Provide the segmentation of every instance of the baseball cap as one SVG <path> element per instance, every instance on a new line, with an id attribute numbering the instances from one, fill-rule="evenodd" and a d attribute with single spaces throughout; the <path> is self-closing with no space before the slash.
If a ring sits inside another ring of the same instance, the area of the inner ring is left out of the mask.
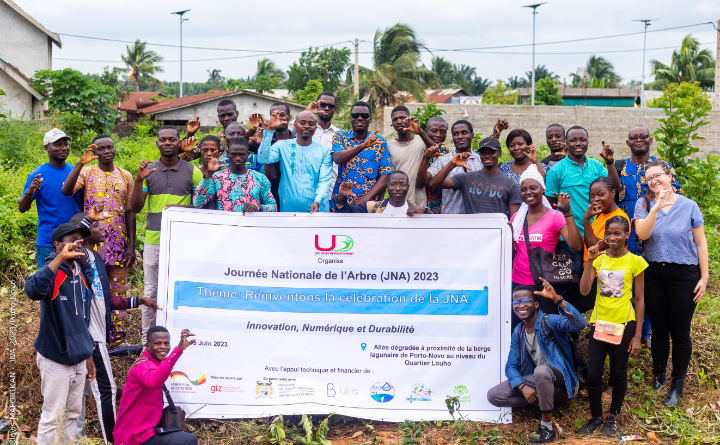
<path id="1" fill-rule="evenodd" d="M 47 145 L 56 141 L 63 138 L 67 138 L 68 140 L 72 140 L 72 138 L 68 136 L 61 130 L 57 128 L 53 128 L 44 135 L 43 145 Z"/>
<path id="2" fill-rule="evenodd" d="M 79 226 L 75 224 L 71 223 L 65 223 L 59 225 L 52 233 L 52 238 L 51 236 L 53 242 L 57 241 L 61 241 L 64 236 L 73 232 L 79 231 L 84 239 L 92 234 L 89 229 L 83 226 Z"/>
<path id="3" fill-rule="evenodd" d="M 487 137 L 483 139 L 482 139 L 479 144 L 478 153 L 481 149 L 486 148 L 490 148 L 495 150 L 496 151 L 501 151 L 501 145 L 498 139 L 497 139 L 493 137 Z"/>

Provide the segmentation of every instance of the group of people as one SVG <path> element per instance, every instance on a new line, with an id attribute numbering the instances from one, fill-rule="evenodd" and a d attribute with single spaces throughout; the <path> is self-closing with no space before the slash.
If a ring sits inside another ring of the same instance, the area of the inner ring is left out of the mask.
<path id="1" fill-rule="evenodd" d="M 501 163 L 501 133 L 509 127 L 501 118 L 474 150 L 475 133 L 471 123 L 462 119 L 449 126 L 440 115 L 427 120 L 425 130 L 405 106 L 395 106 L 390 115 L 397 136 L 391 140 L 368 130 L 372 120 L 371 106 L 359 100 L 351 107 L 349 132 L 332 125 L 337 102 L 331 93 L 323 93 L 294 119 L 287 103 L 272 104 L 268 121 L 259 114 L 251 115 L 245 128 L 233 101 L 223 99 L 216 108 L 222 131 L 197 140 L 200 118 L 189 121 L 184 139 L 173 125 L 160 127 L 157 132 L 158 161 L 142 161 L 135 176 L 113 164 L 116 152 L 112 136 L 99 134 L 74 166 L 67 164 L 71 138 L 55 127 L 43 139 L 49 160 L 29 175 L 18 208 L 25 213 L 35 201 L 39 217 L 36 256 L 39 269 L 25 284 L 29 298 L 42 301 L 41 328 L 35 344 L 44 400 L 38 435 L 39 444 L 51 443 L 59 428 L 70 438 L 83 431 L 85 397 L 93 392 L 105 441 L 129 444 L 193 443 L 194 437 L 178 432 L 155 434 L 162 404 L 161 387 L 182 351 L 194 342 L 184 330 L 179 347 L 170 353 L 169 332 L 155 325 L 162 210 L 174 206 L 237 212 L 314 212 L 416 214 L 506 214 L 513 232 L 512 308 L 513 334 L 505 381 L 488 392 L 490 404 L 509 407 L 538 405 L 542 414 L 536 443 L 551 442 L 556 436 L 550 416 L 578 392 L 580 382 L 571 352 L 572 336 L 586 326 L 583 314 L 591 309 L 587 381 L 592 416 L 579 433 L 588 434 L 601 427 L 605 434 L 614 436 L 627 386 L 627 363 L 643 344 L 652 350 L 655 390 L 664 386 L 671 339 L 673 346 L 673 365 L 667 406 L 679 403 L 691 354 L 690 325 L 695 307 L 708 281 L 708 255 L 701 214 L 696 203 L 684 197 L 671 166 L 649 154 L 653 140 L 645 126 L 634 126 L 628 134 L 629 159 L 615 161 L 613 150 L 603 142 L 600 161 L 588 157 L 589 134 L 583 127 L 552 124 L 545 132 L 551 154 L 541 161 L 529 132 L 513 128 L 504 140 L 513 161 Z M 123 343 L 123 310 L 142 306 L 142 341 L 146 349 L 130 371 L 117 416 L 115 412 L 116 391 L 107 346 Z M 578 282 L 552 286 L 533 271 L 530 254 L 536 249 L 565 251 Z M 136 214 L 149 206 L 143 253 L 144 296 L 136 298 L 126 296 L 128 269 L 136 259 Z M 611 372 L 606 390 L 602 388 L 603 366 L 609 355 Z M 612 398 L 609 415 L 602 417 L 602 397 Z M 446 142 L 449 128 L 452 148 Z"/>

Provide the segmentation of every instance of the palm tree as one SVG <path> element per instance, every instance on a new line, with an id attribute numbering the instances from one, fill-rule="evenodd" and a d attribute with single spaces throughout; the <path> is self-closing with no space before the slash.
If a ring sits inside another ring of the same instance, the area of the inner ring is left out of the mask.
<path id="1" fill-rule="evenodd" d="M 220 74 L 222 70 L 215 69 L 211 70 L 207 70 L 209 77 L 207 82 L 210 88 L 217 88 L 226 81 L 226 78 Z"/>
<path id="2" fill-rule="evenodd" d="M 146 50 L 146 42 L 137 39 L 132 47 L 127 45 L 126 50 L 126 55 L 121 55 L 121 58 L 128 68 L 130 72 L 129 78 L 135 85 L 136 91 L 140 92 L 140 85 L 141 79 L 155 81 L 162 87 L 163 82 L 155 78 L 154 75 L 160 72 L 163 72 L 163 68 L 157 65 L 163 61 L 162 57 L 153 51 Z"/>
<path id="3" fill-rule="evenodd" d="M 660 89 L 668 83 L 699 82 L 701 87 L 708 89 L 714 85 L 715 68 L 715 63 L 711 52 L 708 49 L 700 50 L 699 45 L 699 41 L 690 34 L 688 34 L 683 39 L 680 50 L 674 50 L 672 54 L 670 67 L 655 59 L 650 60 L 650 64 L 654 67 L 651 75 L 655 76 L 655 81 L 645 85 L 650 89 Z"/>
<path id="4" fill-rule="evenodd" d="M 431 70 L 438 76 L 441 87 L 446 88 L 457 86 L 457 81 L 458 73 L 455 66 L 450 62 L 441 57 L 432 57 L 431 62 Z"/>
<path id="5" fill-rule="evenodd" d="M 394 105 L 402 92 L 412 95 L 416 101 L 421 102 L 426 99 L 425 86 L 439 86 L 440 80 L 438 75 L 424 66 L 421 61 L 420 51 L 428 49 L 415 35 L 414 30 L 407 25 L 398 23 L 382 31 L 378 29 L 375 34 L 373 42 L 373 69 L 361 68 L 359 83 L 361 95 L 370 94 L 370 103 L 372 107 Z"/>
<path id="6" fill-rule="evenodd" d="M 539 65 L 535 67 L 535 82 L 541 79 L 548 78 L 548 77 L 554 80 L 559 80 L 560 76 L 550 71 L 543 65 Z M 526 71 L 525 75 L 527 80 L 528 84 L 532 84 L 531 71 Z"/>
<path id="7" fill-rule="evenodd" d="M 257 70 L 255 76 L 256 78 L 260 76 L 265 76 L 269 78 L 277 79 L 279 83 L 286 79 L 286 73 L 282 69 L 278 68 L 274 62 L 267 58 L 263 58 L 257 62 Z"/>
<path id="8" fill-rule="evenodd" d="M 586 66 L 588 77 L 593 78 L 600 84 L 604 80 L 607 87 L 613 86 L 620 82 L 621 78 L 614 70 L 613 64 L 600 56 L 591 55 L 586 64 Z"/>
<path id="9" fill-rule="evenodd" d="M 528 81 L 528 80 L 524 78 L 520 78 L 519 76 L 516 76 L 508 78 L 507 82 L 505 82 L 505 86 L 512 89 L 524 88 L 527 87 Z"/>

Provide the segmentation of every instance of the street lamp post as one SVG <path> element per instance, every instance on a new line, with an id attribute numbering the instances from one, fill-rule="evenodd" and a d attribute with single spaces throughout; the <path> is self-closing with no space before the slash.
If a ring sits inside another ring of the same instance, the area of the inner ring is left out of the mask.
<path id="1" fill-rule="evenodd" d="M 548 2 L 544 2 L 538 4 L 523 6 L 524 7 L 533 9 L 533 35 L 532 58 L 531 85 L 531 105 L 535 105 L 534 101 L 535 99 L 535 17 L 537 14 L 537 8 L 542 5 Z"/>
<path id="2" fill-rule="evenodd" d="M 179 15 L 180 21 L 180 75 L 179 96 L 183 98 L 183 89 L 182 68 L 183 68 L 182 63 L 182 26 L 183 22 L 190 19 L 183 19 L 183 15 L 191 10 L 184 10 L 182 11 L 171 13 Z"/>
<path id="3" fill-rule="evenodd" d="M 642 71 L 642 75 L 640 96 L 641 100 L 641 107 L 645 107 L 644 85 L 645 77 L 645 61 L 646 39 L 647 29 L 651 21 L 660 20 L 658 19 L 643 19 L 641 20 L 634 20 L 632 21 L 643 22 L 644 24 L 644 38 L 643 53 L 642 64 L 643 62 Z"/>

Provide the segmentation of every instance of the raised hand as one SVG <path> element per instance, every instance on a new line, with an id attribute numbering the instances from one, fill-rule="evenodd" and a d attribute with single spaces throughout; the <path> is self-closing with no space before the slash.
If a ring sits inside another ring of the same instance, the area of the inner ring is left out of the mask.
<path id="1" fill-rule="evenodd" d="M 357 198 L 356 194 L 353 192 L 354 184 L 352 181 L 348 181 L 340 184 L 339 191 L 340 194 L 347 198 Z"/>
<path id="2" fill-rule="evenodd" d="M 89 220 L 95 221 L 99 221 L 105 218 L 104 217 L 103 211 L 104 209 L 104 205 L 96 205 L 94 206 L 89 208 L 89 211 L 87 216 Z"/>
<path id="3" fill-rule="evenodd" d="M 83 251 L 83 240 L 78 240 L 71 243 L 65 244 L 60 254 L 61 261 L 64 261 L 68 259 L 77 259 L 85 256 L 85 253 Z"/>
<path id="4" fill-rule="evenodd" d="M 614 150 L 607 144 L 605 144 L 605 141 L 602 141 L 602 150 L 600 153 L 600 155 L 608 164 L 613 162 L 614 158 Z"/>
<path id="5" fill-rule="evenodd" d="M 246 213 L 260 212 L 261 210 L 260 206 L 256 204 L 252 203 L 244 203 L 243 206 L 243 216 Z"/>
<path id="6" fill-rule="evenodd" d="M 527 149 L 526 154 L 527 156 L 530 160 L 534 164 L 538 162 L 538 154 L 535 146 L 533 145 L 529 145 Z"/>
<path id="7" fill-rule="evenodd" d="M 669 205 L 673 204 L 673 199 L 674 191 L 668 190 L 661 190 L 656 197 L 656 203 L 654 207 L 659 210 Z"/>
<path id="8" fill-rule="evenodd" d="M 196 343 L 196 340 L 192 340 L 188 341 L 187 338 L 189 337 L 196 336 L 190 332 L 189 329 L 183 329 L 181 332 L 181 339 L 178 347 L 182 352 L 186 349 L 191 345 Z"/>
<path id="9" fill-rule="evenodd" d="M 271 113 L 270 121 L 267 125 L 267 129 L 271 131 L 273 131 L 280 126 L 281 126 L 285 123 L 282 119 L 280 111 L 275 111 Z"/>
<path id="10" fill-rule="evenodd" d="M 600 251 L 600 247 L 601 245 L 604 241 L 603 239 L 599 239 L 596 245 L 588 247 L 588 254 L 587 261 L 591 263 L 593 261 L 600 256 L 606 252 L 604 251 Z"/>
<path id="11" fill-rule="evenodd" d="M 540 279 L 542 283 L 543 289 L 542 291 L 535 291 L 534 294 L 542 296 L 550 299 L 555 302 L 559 300 L 560 296 L 556 292 L 551 284 L 541 277 Z"/>
<path id="12" fill-rule="evenodd" d="M 201 170 L 204 179 L 211 179 L 214 173 L 220 170 L 219 159 L 215 157 L 209 157 L 204 159 L 203 160 L 203 164 Z"/>
<path id="13" fill-rule="evenodd" d="M 264 121 L 264 119 L 262 115 L 258 113 L 254 113 L 249 116 L 248 121 L 248 126 L 252 129 L 256 130 Z"/>
<path id="14" fill-rule="evenodd" d="M 444 155 L 440 152 L 440 147 L 441 146 L 438 145 L 427 148 L 424 154 L 424 157 L 430 159 L 440 157 Z"/>
<path id="15" fill-rule="evenodd" d="M 594 202 L 591 202 L 586 211 L 584 217 L 588 219 L 589 219 L 598 215 L 602 213 L 604 211 L 603 210 L 600 205 Z"/>
<path id="16" fill-rule="evenodd" d="M 94 155 L 93 150 L 97 148 L 96 144 L 91 144 L 91 145 L 87 147 L 80 160 L 81 165 L 85 165 L 94 160 L 98 159 L 98 157 Z"/>
<path id="17" fill-rule="evenodd" d="M 363 148 L 367 148 L 373 146 L 378 140 L 378 136 L 377 136 L 380 131 L 376 131 L 371 133 L 370 133 L 366 139 L 363 143 Z"/>
<path id="18" fill-rule="evenodd" d="M 413 116 L 411 116 L 406 119 L 404 123 L 404 127 L 408 130 L 415 134 L 420 134 L 422 131 L 419 122 L 417 118 Z"/>
<path id="19" fill-rule="evenodd" d="M 187 137 L 181 141 L 181 146 L 180 148 L 182 152 L 189 152 L 195 149 L 195 144 L 197 143 L 198 139 L 193 136 L 189 136 L 191 137 Z"/>
<path id="20" fill-rule="evenodd" d="M 552 205 L 554 208 L 564 214 L 570 213 L 571 209 L 571 199 L 569 194 L 565 193 L 554 193 L 557 199 L 557 204 Z"/>
<path id="21" fill-rule="evenodd" d="M 257 129 L 254 134 L 250 137 L 250 140 L 256 142 L 254 143 L 260 144 L 262 143 L 263 135 L 263 131 L 265 131 L 261 128 L 257 128 Z"/>
<path id="22" fill-rule="evenodd" d="M 562 152 L 567 152 L 567 144 L 563 141 L 564 142 L 560 142 L 560 147 L 561 145 Z"/>
<path id="23" fill-rule="evenodd" d="M 142 161 L 139 167 L 137 175 L 137 179 L 142 180 L 146 179 L 149 175 L 155 171 L 156 171 L 156 168 L 151 169 L 147 169 L 148 165 L 151 164 L 151 161 Z"/>
<path id="24" fill-rule="evenodd" d="M 200 120 L 199 116 L 192 120 L 189 120 L 186 127 L 188 135 L 194 135 L 200 128 Z"/>
<path id="25" fill-rule="evenodd" d="M 499 134 L 504 130 L 509 128 L 509 125 L 507 119 L 498 119 L 497 123 L 494 126 L 495 133 Z"/>
<path id="26" fill-rule="evenodd" d="M 419 206 L 414 204 L 408 208 L 407 213 L 406 211 L 407 216 L 411 217 L 415 214 L 421 214 L 425 213 L 426 209 L 425 207 Z"/>
<path id="27" fill-rule="evenodd" d="M 44 179 L 41 176 L 41 174 L 37 174 L 34 178 L 26 192 L 26 196 L 31 197 L 32 197 L 37 190 L 39 190 Z"/>
<path id="28" fill-rule="evenodd" d="M 452 164 L 457 167 L 462 167 L 468 170 L 468 171 L 472 169 L 468 166 L 466 162 L 469 158 L 471 154 L 472 153 L 466 152 L 463 153 L 459 153 L 455 155 L 451 161 Z"/>
<path id="29" fill-rule="evenodd" d="M 320 103 L 322 103 L 322 101 L 312 101 L 307 107 L 305 111 L 308 111 L 314 114 L 318 114 L 322 112 L 320 108 Z"/>

